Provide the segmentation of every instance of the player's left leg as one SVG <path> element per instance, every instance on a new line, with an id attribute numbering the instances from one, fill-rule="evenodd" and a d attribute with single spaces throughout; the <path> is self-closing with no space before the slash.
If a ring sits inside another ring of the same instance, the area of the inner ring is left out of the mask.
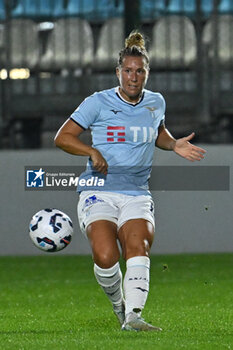
<path id="1" fill-rule="evenodd" d="M 153 225 L 149 222 L 143 219 L 133 219 L 126 222 L 119 230 L 118 236 L 121 243 L 123 256 L 126 261 L 126 273 L 124 279 L 124 288 L 126 303 L 126 314 L 135 311 L 140 313 L 144 308 L 147 298 L 149 290 L 150 266 L 149 252 L 153 241 L 154 231 Z"/>
<path id="2" fill-rule="evenodd" d="M 130 330 L 141 330 L 146 331 L 157 330 L 157 331 L 162 329 L 153 326 L 145 322 L 141 317 L 141 313 L 145 305 L 148 296 L 150 275 L 150 265 L 149 252 L 153 241 L 154 233 L 154 226 L 148 221 L 144 219 L 133 219 L 127 221 L 120 229 L 118 235 L 122 248 L 123 255 L 126 261 L 127 270 L 124 279 L 124 289 L 126 308 L 125 312 L 126 316 L 126 320 L 123 329 Z"/>

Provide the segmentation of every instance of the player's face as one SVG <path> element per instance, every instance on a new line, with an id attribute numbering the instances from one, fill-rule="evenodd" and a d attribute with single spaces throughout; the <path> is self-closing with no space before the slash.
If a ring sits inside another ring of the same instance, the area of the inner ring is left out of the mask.
<path id="1" fill-rule="evenodd" d="M 120 92 L 122 96 L 126 101 L 133 102 L 137 102 L 141 95 L 143 89 L 146 84 L 148 76 L 149 71 L 144 58 L 140 56 L 138 57 L 130 56 L 126 56 L 123 60 L 121 68 L 117 68 L 116 73 L 118 77 L 120 84 Z"/>

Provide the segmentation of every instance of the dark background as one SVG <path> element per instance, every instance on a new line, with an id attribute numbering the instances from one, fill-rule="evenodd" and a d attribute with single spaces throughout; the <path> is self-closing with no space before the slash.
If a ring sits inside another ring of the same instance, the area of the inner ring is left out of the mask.
<path id="1" fill-rule="evenodd" d="M 0 0 L 0 149 L 53 148 L 53 137 L 60 126 L 86 96 L 94 92 L 117 85 L 115 70 L 118 54 L 124 44 L 124 38 L 132 29 L 138 29 L 144 33 L 147 39 L 147 47 L 151 60 L 151 70 L 147 88 L 160 92 L 164 95 L 167 104 L 166 125 L 176 138 L 196 130 L 196 143 L 233 143 L 233 71 L 233 0 L 227 0 L 65 0 Z M 88 132 L 84 137 L 87 142 L 91 139 Z"/>

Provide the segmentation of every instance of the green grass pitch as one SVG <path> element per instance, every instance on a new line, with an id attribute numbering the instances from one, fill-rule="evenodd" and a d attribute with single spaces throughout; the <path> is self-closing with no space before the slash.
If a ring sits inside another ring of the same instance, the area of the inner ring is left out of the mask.
<path id="1" fill-rule="evenodd" d="M 110 303 L 94 279 L 92 260 L 90 256 L 77 256 L 51 255 L 46 253 L 42 256 L 32 257 L 0 257 L 0 293 L 1 297 L 0 320 L 0 349 L 5 350 L 40 350 L 44 349 L 69 350 L 75 349 L 126 350 L 166 349 L 171 350 L 233 349 L 233 254 L 184 255 L 156 256 L 151 256 L 151 281 L 149 297 L 143 315 L 147 321 L 163 328 L 163 332 L 159 333 L 151 332 L 126 332 L 121 331 L 116 318 L 112 311 Z M 123 271 L 125 264 L 121 262 Z"/>

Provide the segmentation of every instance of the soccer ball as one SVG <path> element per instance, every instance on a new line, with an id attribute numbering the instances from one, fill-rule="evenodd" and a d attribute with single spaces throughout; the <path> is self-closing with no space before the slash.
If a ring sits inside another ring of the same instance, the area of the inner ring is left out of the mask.
<path id="1" fill-rule="evenodd" d="M 61 211 L 57 209 L 43 209 L 36 213 L 32 218 L 30 222 L 29 229 L 29 234 L 35 246 L 40 249 L 47 252 L 54 252 L 59 251 L 63 249 L 71 242 L 73 231 L 73 225 L 71 220 L 66 214 Z"/>

